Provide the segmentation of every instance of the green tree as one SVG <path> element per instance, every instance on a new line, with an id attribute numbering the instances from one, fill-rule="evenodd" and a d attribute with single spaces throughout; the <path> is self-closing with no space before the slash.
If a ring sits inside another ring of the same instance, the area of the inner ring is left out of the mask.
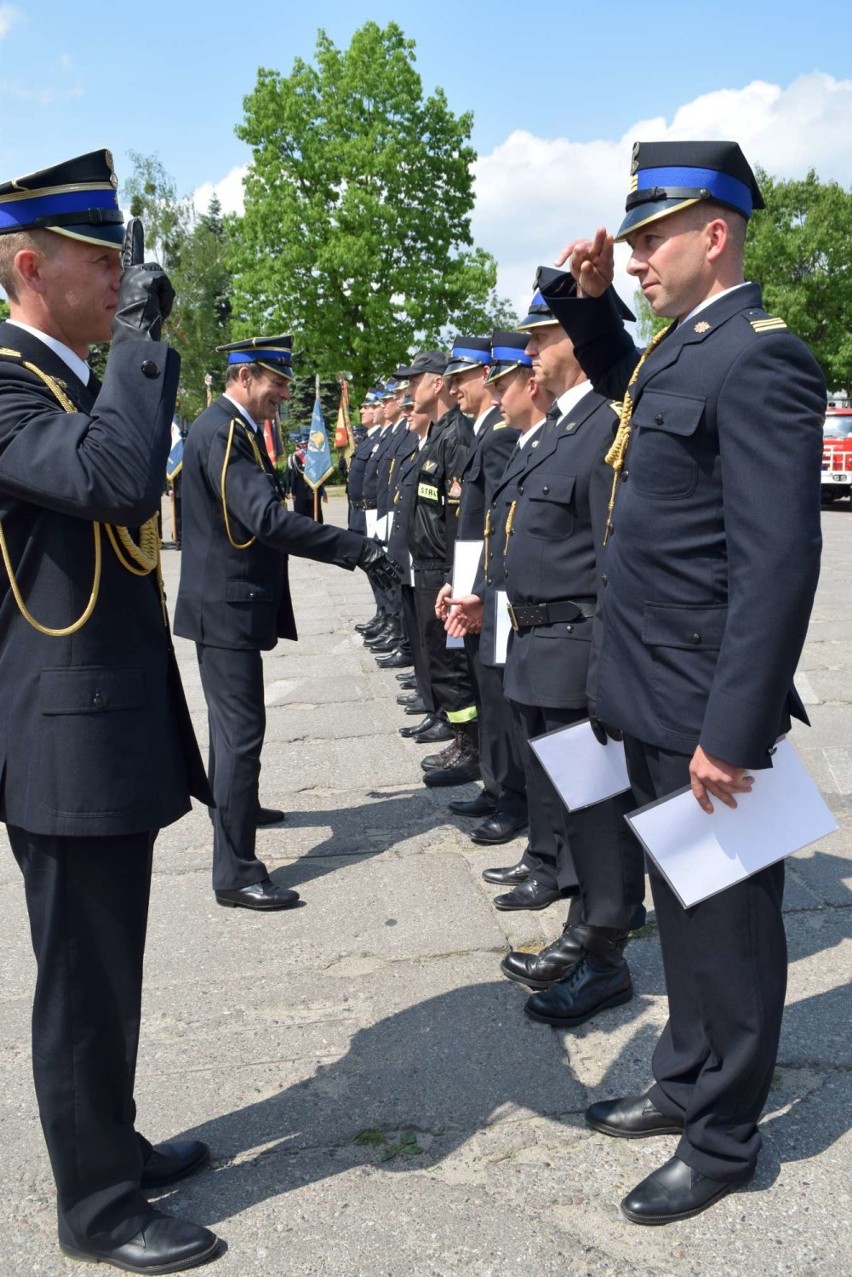
<path id="1" fill-rule="evenodd" d="M 193 217 L 192 203 L 189 197 L 178 198 L 175 184 L 156 155 L 147 156 L 131 150 L 129 154 L 134 169 L 123 189 L 123 203 L 130 216 L 138 216 L 144 221 L 146 248 L 167 270 L 171 269 L 191 228 Z"/>
<path id="2" fill-rule="evenodd" d="M 761 282 L 766 309 L 782 317 L 790 328 L 809 345 L 822 367 L 830 390 L 852 391 L 852 219 L 852 194 L 835 182 L 820 182 L 813 170 L 800 180 L 778 180 L 758 170 L 758 180 L 767 208 L 755 213 L 751 220 L 745 255 L 746 276 Z"/>
<path id="3" fill-rule="evenodd" d="M 7 301 L 2 297 L 0 297 L 0 322 L 1 322 L 9 318 L 9 306 Z"/>
<path id="4" fill-rule="evenodd" d="M 306 353 L 310 371 L 331 378 L 349 369 L 356 395 L 378 376 L 386 375 L 415 346 L 435 343 L 445 328 L 484 327 L 487 313 L 499 305 L 494 293 L 496 266 L 491 256 L 473 247 L 469 217 L 474 203 L 470 112 L 454 117 L 440 88 L 427 97 L 415 67 L 414 45 L 394 22 L 383 28 L 371 21 L 356 31 L 347 50 L 337 49 L 323 30 L 318 33 L 314 66 L 296 58 L 288 76 L 261 67 L 253 92 L 244 99 L 244 121 L 235 131 L 254 151 L 245 183 L 245 214 L 234 254 L 236 327 L 240 332 L 293 330 Z"/>
<path id="5" fill-rule="evenodd" d="M 637 338 L 640 346 L 646 346 L 657 332 L 672 322 L 669 318 L 655 315 L 641 287 L 637 287 L 634 293 L 632 308 L 636 316 L 637 326 Z"/>

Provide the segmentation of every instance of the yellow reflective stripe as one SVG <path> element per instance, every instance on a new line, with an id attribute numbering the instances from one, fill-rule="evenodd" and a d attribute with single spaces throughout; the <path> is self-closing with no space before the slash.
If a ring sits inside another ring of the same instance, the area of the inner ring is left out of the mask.
<path id="1" fill-rule="evenodd" d="M 455 724 L 460 723 L 464 723 L 476 720 L 478 716 L 477 708 L 475 705 L 464 709 L 455 711 L 447 711 L 446 715 L 448 722 Z"/>

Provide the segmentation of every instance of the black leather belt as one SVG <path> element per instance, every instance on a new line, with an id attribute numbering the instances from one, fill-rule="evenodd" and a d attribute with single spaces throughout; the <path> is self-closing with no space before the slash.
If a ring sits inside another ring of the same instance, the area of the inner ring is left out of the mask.
<path id="1" fill-rule="evenodd" d="M 371 502 L 364 500 L 353 500 L 351 503 L 353 509 L 360 510 L 376 509 L 376 502 Z"/>
<path id="2" fill-rule="evenodd" d="M 558 601 L 535 605 L 507 605 L 512 625 L 515 631 L 558 623 L 572 622 L 582 618 L 587 619 L 594 615 L 597 601 L 595 597 L 588 596 L 579 599 Z"/>

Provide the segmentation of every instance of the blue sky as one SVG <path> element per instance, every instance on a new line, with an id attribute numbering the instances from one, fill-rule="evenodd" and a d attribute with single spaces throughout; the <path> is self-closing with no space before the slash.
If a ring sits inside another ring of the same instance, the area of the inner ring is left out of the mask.
<path id="1" fill-rule="evenodd" d="M 852 19 L 846 7 L 825 1 L 763 4 L 718 0 L 712 5 L 604 2 L 587 8 L 570 4 L 428 0 L 364 4 L 331 2 L 247 6 L 191 0 L 105 6 L 85 0 L 0 0 L 0 178 L 9 177 L 101 145 L 111 146 L 120 178 L 129 171 L 127 152 L 157 153 L 182 193 L 219 184 L 251 158 L 233 131 L 260 64 L 287 71 L 296 55 L 311 59 L 318 25 L 342 46 L 365 20 L 396 21 L 417 44 L 417 65 L 427 91 L 441 84 L 454 111 L 474 110 L 474 143 L 480 154 L 474 231 L 505 267 L 501 282 L 510 293 L 520 289 L 532 256 L 547 260 L 566 237 L 587 228 L 569 224 L 572 218 L 617 217 L 631 140 L 637 136 L 737 136 L 750 156 L 773 172 L 790 177 L 814 164 L 821 177 L 852 183 L 849 125 L 852 120 Z"/>

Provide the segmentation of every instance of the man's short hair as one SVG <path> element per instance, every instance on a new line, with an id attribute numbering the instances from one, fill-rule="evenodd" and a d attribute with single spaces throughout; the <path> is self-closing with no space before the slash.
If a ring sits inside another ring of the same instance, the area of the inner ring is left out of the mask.
<path id="1" fill-rule="evenodd" d="M 253 378 L 262 375 L 265 370 L 259 362 L 247 362 L 249 363 L 231 364 L 227 365 L 225 383 L 226 387 L 238 379 L 240 370 L 247 369 L 251 374 Z"/>
<path id="2" fill-rule="evenodd" d="M 10 233 L 0 236 L 0 283 L 10 300 L 18 302 L 18 273 L 15 267 L 15 258 L 19 251 L 34 251 L 49 259 L 59 250 L 61 241 L 57 235 L 48 230 L 35 229 Z"/>

